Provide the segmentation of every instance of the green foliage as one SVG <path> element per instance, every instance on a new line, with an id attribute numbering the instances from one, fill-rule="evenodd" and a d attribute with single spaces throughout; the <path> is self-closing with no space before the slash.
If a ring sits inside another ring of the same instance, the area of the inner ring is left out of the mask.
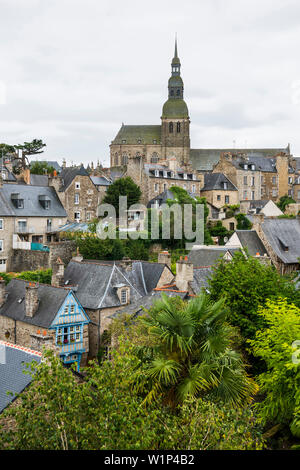
<path id="1" fill-rule="evenodd" d="M 219 239 L 219 245 L 224 245 L 225 243 L 224 239 L 225 237 L 229 238 L 232 234 L 233 232 L 226 229 L 227 228 L 223 226 L 222 221 L 218 221 L 217 223 L 213 225 L 209 225 L 209 231 L 211 236 L 214 237 L 218 237 Z"/>
<path id="2" fill-rule="evenodd" d="M 297 202 L 291 197 L 287 195 L 285 195 L 280 198 L 278 203 L 277 204 L 277 205 L 282 212 L 285 212 L 286 207 L 288 204 L 292 204 Z"/>
<path id="3" fill-rule="evenodd" d="M 80 252 L 85 259 L 106 260 L 118 260 L 122 259 L 125 255 L 125 251 L 124 244 L 121 240 L 117 239 L 108 239 L 102 240 L 93 235 L 91 236 L 81 237 L 77 237 L 76 240 Z"/>
<path id="4" fill-rule="evenodd" d="M 141 360 L 141 368 L 134 379 L 138 389 L 146 394 L 145 403 L 151 403 L 159 398 L 174 407 L 188 398 L 207 396 L 214 400 L 224 402 L 233 406 L 240 406 L 250 401 L 257 390 L 256 384 L 247 376 L 241 356 L 230 348 L 236 333 L 226 322 L 226 313 L 223 299 L 213 304 L 205 293 L 187 302 L 183 302 L 180 298 L 169 298 L 163 293 L 162 298 L 154 303 L 148 314 L 142 321 L 147 329 L 150 340 L 145 345 L 141 344 L 137 351 L 138 356 Z"/>
<path id="5" fill-rule="evenodd" d="M 15 148 L 14 146 L 3 143 L 1 143 L 0 146 L 0 157 L 5 157 L 7 155 L 16 153 L 15 152 Z"/>
<path id="6" fill-rule="evenodd" d="M 240 213 L 235 216 L 235 217 L 238 223 L 237 226 L 237 230 L 249 230 L 252 228 L 252 224 L 250 220 L 247 218 L 245 214 Z"/>
<path id="7" fill-rule="evenodd" d="M 258 315 L 262 317 L 266 325 L 265 329 L 256 332 L 255 339 L 249 341 L 254 355 L 264 360 L 267 366 L 267 371 L 259 375 L 257 379 L 265 399 L 257 405 L 260 416 L 264 424 L 277 424 L 290 425 L 292 433 L 300 439 L 300 347 L 294 347 L 292 346 L 295 341 L 299 341 L 300 346 L 300 309 L 293 305 L 288 303 L 285 299 L 279 299 L 276 301 L 267 301 L 264 307 L 258 308 Z M 292 360 L 293 355 L 296 360 Z"/>
<path id="8" fill-rule="evenodd" d="M 104 198 L 102 203 L 111 204 L 116 210 L 117 217 L 119 214 L 119 196 L 127 196 L 127 209 L 132 205 L 138 203 L 141 197 L 141 189 L 134 182 L 130 177 L 121 178 L 117 179 L 114 183 L 109 186 L 107 190 Z"/>
<path id="9" fill-rule="evenodd" d="M 5 281 L 7 285 L 9 283 L 11 279 L 16 278 L 25 280 L 29 281 L 38 282 L 46 284 L 51 284 L 52 270 L 53 269 L 47 269 L 43 270 L 29 271 L 25 271 L 18 273 L 1 273 L 1 276 Z"/>
<path id="10" fill-rule="evenodd" d="M 92 363 L 86 372 L 85 380 L 79 382 L 69 369 L 64 368 L 60 360 L 47 351 L 46 360 L 34 370 L 35 376 L 33 383 L 20 397 L 13 407 L 9 407 L 0 417 L 0 449 L 30 450 L 166 450 L 197 449 L 201 450 L 224 449 L 261 449 L 263 445 L 261 431 L 256 422 L 254 412 L 246 406 L 242 411 L 201 400 L 189 400 L 179 407 L 176 414 L 160 403 L 146 408 L 142 405 L 142 399 L 130 385 L 130 379 L 139 362 L 129 342 L 121 344 L 119 352 L 114 352 L 112 361 L 106 361 L 102 364 Z M 9 429 L 5 431 L 3 424 L 9 420 Z"/>
<path id="11" fill-rule="evenodd" d="M 223 206 L 226 211 L 226 218 L 230 218 L 234 216 L 236 212 L 240 207 L 240 205 L 239 204 L 233 205 L 229 205 L 227 204 Z"/>
<path id="12" fill-rule="evenodd" d="M 16 150 L 17 149 L 21 149 L 22 150 L 24 155 L 32 155 L 39 154 L 44 152 L 43 148 L 47 146 L 45 145 L 41 139 L 34 139 L 30 142 L 25 142 L 22 144 L 15 145 Z"/>
<path id="13" fill-rule="evenodd" d="M 31 166 L 30 171 L 32 174 L 36 174 L 40 175 L 49 174 L 53 173 L 55 171 L 54 167 L 50 166 L 45 162 L 41 162 L 37 161 Z"/>
<path id="14" fill-rule="evenodd" d="M 258 306 L 266 304 L 267 299 L 275 299 L 279 297 L 285 297 L 291 302 L 297 302 L 300 306 L 300 293 L 296 289 L 294 283 L 280 276 L 274 268 L 263 264 L 253 257 L 246 259 L 242 252 L 236 252 L 231 262 L 221 260 L 214 269 L 214 273 L 212 278 L 209 282 L 209 288 L 211 297 L 215 302 L 223 297 L 230 312 L 229 317 L 229 321 L 235 326 L 239 327 L 244 338 L 254 338 L 256 331 L 265 327 L 266 324 L 263 316 L 257 314 Z"/>

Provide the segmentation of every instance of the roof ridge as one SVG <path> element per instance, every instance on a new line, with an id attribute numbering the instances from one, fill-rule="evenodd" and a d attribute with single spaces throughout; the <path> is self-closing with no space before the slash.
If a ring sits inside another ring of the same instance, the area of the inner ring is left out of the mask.
<path id="1" fill-rule="evenodd" d="M 68 291 L 73 290 L 69 287 L 63 286 L 53 286 L 52 284 L 42 283 L 38 281 L 31 281 L 16 277 L 13 277 L 10 281 L 10 282 L 14 280 L 21 281 L 27 283 L 31 283 L 38 284 L 38 286 L 45 286 L 50 287 L 56 289 L 64 289 Z"/>
<path id="2" fill-rule="evenodd" d="M 0 340 L 0 344 L 4 344 L 6 346 L 10 347 L 14 349 L 21 350 L 29 353 L 33 355 L 38 355 L 36 356 L 42 357 L 42 353 L 38 351 L 33 350 L 29 348 L 24 347 L 16 344 L 10 343 L 6 341 Z"/>

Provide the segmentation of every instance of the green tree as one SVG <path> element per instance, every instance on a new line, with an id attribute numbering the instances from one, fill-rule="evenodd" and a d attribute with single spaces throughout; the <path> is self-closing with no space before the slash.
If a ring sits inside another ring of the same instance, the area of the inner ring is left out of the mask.
<path id="1" fill-rule="evenodd" d="M 291 302 L 300 302 L 300 294 L 295 287 L 294 283 L 280 276 L 277 272 L 274 267 L 263 264 L 258 260 L 249 256 L 247 259 L 242 252 L 235 253 L 232 261 L 220 260 L 214 268 L 214 273 L 212 277 L 209 281 L 209 289 L 213 302 L 224 298 L 227 306 L 230 312 L 229 316 L 229 320 L 231 324 L 240 328 L 243 337 L 251 339 L 255 336 L 256 331 L 266 326 L 263 316 L 257 314 L 259 305 L 265 305 L 267 299 L 275 299 L 279 297 L 285 297 Z"/>
<path id="2" fill-rule="evenodd" d="M 285 195 L 280 198 L 278 203 L 277 204 L 277 205 L 282 212 L 285 212 L 286 207 L 288 204 L 292 204 L 297 202 L 291 197 L 287 195 Z"/>
<path id="3" fill-rule="evenodd" d="M 60 360 L 48 351 L 45 355 L 45 361 L 38 366 L 33 366 L 31 373 L 35 375 L 31 386 L 24 391 L 16 402 L 0 416 L 0 449 L 29 450 L 143 450 L 228 449 L 261 449 L 263 445 L 261 431 L 256 421 L 254 412 L 248 407 L 239 410 L 199 400 L 190 400 L 178 408 L 176 414 L 161 404 L 143 407 L 142 399 L 130 385 L 130 379 L 139 362 L 129 342 L 123 342 L 119 350 L 114 352 L 112 361 L 106 361 L 100 365 L 92 362 L 86 371 L 84 380 L 78 380 L 70 369 L 66 369 Z"/>
<path id="4" fill-rule="evenodd" d="M 235 332 L 226 322 L 227 313 L 222 299 L 216 303 L 212 303 L 207 295 L 203 294 L 187 302 L 169 298 L 163 293 L 161 300 L 157 300 L 148 312 L 148 316 L 143 321 L 148 330 L 150 336 L 153 340 L 153 344 L 138 348 L 138 353 L 142 366 L 142 379 L 139 371 L 136 378 L 138 387 L 146 391 L 145 403 L 155 400 L 161 398 L 174 407 L 189 397 L 208 396 L 215 400 L 220 400 L 233 406 L 240 406 L 250 401 L 257 390 L 256 384 L 247 376 L 241 356 L 231 348 Z"/>
<path id="5" fill-rule="evenodd" d="M 1 143 L 0 146 L 0 157 L 5 157 L 6 155 L 15 154 L 15 148 L 14 146 L 3 143 Z"/>
<path id="6" fill-rule="evenodd" d="M 30 171 L 32 174 L 36 174 L 40 175 L 49 174 L 53 173 L 55 170 L 55 168 L 47 164 L 47 162 L 41 162 L 37 161 L 31 165 Z"/>
<path id="7" fill-rule="evenodd" d="M 116 209 L 117 216 L 119 216 L 119 196 L 127 196 L 127 209 L 132 205 L 138 203 L 141 197 L 141 189 L 134 182 L 130 177 L 126 177 L 118 179 L 108 187 L 107 191 L 103 200 L 103 203 L 110 204 Z"/>
<path id="8" fill-rule="evenodd" d="M 249 230 L 252 228 L 252 224 L 250 220 L 247 218 L 245 214 L 240 213 L 236 215 L 235 216 L 235 217 L 238 223 L 237 224 L 237 230 Z"/>
<path id="9" fill-rule="evenodd" d="M 257 331 L 254 339 L 249 341 L 254 355 L 262 359 L 267 364 L 267 370 L 257 377 L 260 389 L 265 398 L 257 406 L 263 423 L 268 425 L 273 424 L 290 425 L 293 434 L 300 439 L 300 317 L 300 309 L 293 305 L 288 303 L 285 299 L 279 299 L 276 301 L 267 301 L 264 307 L 260 307 L 257 314 L 262 317 L 266 326 L 263 330 Z"/>

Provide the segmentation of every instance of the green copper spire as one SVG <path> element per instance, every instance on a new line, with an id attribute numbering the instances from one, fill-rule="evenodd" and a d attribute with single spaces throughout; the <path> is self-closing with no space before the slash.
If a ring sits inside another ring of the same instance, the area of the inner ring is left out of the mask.
<path id="1" fill-rule="evenodd" d="M 183 99 L 184 86 L 183 81 L 180 75 L 180 66 L 181 68 L 180 60 L 178 56 L 177 43 L 177 36 L 175 39 L 175 47 L 174 56 L 172 60 L 171 67 L 171 76 L 168 82 L 168 101 L 164 104 L 163 108 L 163 112 L 162 116 L 172 118 L 188 118 L 188 109 L 186 104 Z"/>

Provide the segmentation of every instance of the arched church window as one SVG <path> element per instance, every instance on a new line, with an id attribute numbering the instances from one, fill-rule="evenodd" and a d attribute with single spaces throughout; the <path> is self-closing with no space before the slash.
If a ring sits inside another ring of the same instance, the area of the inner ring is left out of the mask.
<path id="1" fill-rule="evenodd" d="M 155 151 L 152 155 L 151 159 L 151 163 L 157 163 L 159 159 L 158 156 L 158 155 Z"/>
<path id="2" fill-rule="evenodd" d="M 179 95 L 180 97 L 180 89 L 177 89 L 176 93 L 178 97 Z"/>
<path id="3" fill-rule="evenodd" d="M 173 122 L 170 122 L 169 125 L 169 133 L 173 133 Z"/>
<path id="4" fill-rule="evenodd" d="M 180 133 L 181 129 L 181 125 L 180 122 L 177 122 L 177 133 Z"/>
<path id="5" fill-rule="evenodd" d="M 117 166 L 118 166 L 118 155 L 119 154 L 115 153 L 114 161 L 114 165 Z"/>
<path id="6" fill-rule="evenodd" d="M 174 91 L 175 90 L 171 89 L 170 94 L 172 96 L 174 96 Z"/>

